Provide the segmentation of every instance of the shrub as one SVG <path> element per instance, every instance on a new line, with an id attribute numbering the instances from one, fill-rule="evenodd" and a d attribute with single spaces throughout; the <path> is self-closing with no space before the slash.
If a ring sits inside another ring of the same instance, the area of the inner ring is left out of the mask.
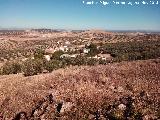
<path id="1" fill-rule="evenodd" d="M 34 54 L 34 58 L 37 59 L 43 59 L 45 52 L 45 51 L 41 49 L 37 49 Z"/>
<path id="2" fill-rule="evenodd" d="M 58 60 L 50 60 L 52 61 L 47 61 L 44 66 L 44 67 L 47 71 L 52 72 L 52 71 L 62 67 L 62 62 Z"/>
<path id="3" fill-rule="evenodd" d="M 76 66 L 77 64 L 78 66 L 82 65 L 86 65 L 87 62 L 85 61 L 88 59 L 82 56 L 77 56 L 74 61 Z"/>
<path id="4" fill-rule="evenodd" d="M 91 58 L 87 60 L 87 65 L 93 66 L 94 65 L 98 64 L 98 60 L 96 59 Z"/>
<path id="5" fill-rule="evenodd" d="M 39 59 L 28 59 L 28 60 L 24 62 L 23 67 L 24 76 L 28 76 L 37 75 L 38 73 L 42 73 L 43 71 L 43 60 Z"/>
<path id="6" fill-rule="evenodd" d="M 159 45 L 160 47 L 160 42 L 158 41 L 144 41 L 138 42 L 132 41 L 134 42 L 130 42 L 114 43 L 108 43 L 102 46 L 101 48 L 103 51 L 104 52 L 111 54 L 112 57 L 114 57 L 114 61 L 118 62 L 121 61 L 126 60 L 130 61 L 135 60 L 139 60 L 154 59 L 160 57 L 160 50 Z"/>
<path id="7" fill-rule="evenodd" d="M 2 72 L 1 70 L 2 74 L 8 75 L 11 74 L 16 74 L 21 72 L 22 65 L 16 62 L 9 62 L 5 63 L 2 67 Z"/>
<path id="8" fill-rule="evenodd" d="M 111 62 L 108 60 L 109 61 L 101 59 L 100 59 L 98 60 L 98 64 L 107 65 L 105 64 Z"/>
<path id="9" fill-rule="evenodd" d="M 54 52 L 51 57 L 51 59 L 60 60 L 60 56 L 64 54 L 64 52 L 60 50 L 55 52 Z"/>
<path id="10" fill-rule="evenodd" d="M 0 75 L 3 75 L 3 72 L 1 67 L 0 70 Z"/>
<path id="11" fill-rule="evenodd" d="M 94 56 L 98 54 L 97 45 L 96 45 L 92 43 L 93 44 L 91 44 L 88 46 L 85 47 L 88 49 L 90 49 L 89 53 L 86 55 L 90 56 Z"/>
<path id="12" fill-rule="evenodd" d="M 143 116 L 141 112 L 134 112 L 134 119 L 137 120 L 143 120 Z"/>
<path id="13" fill-rule="evenodd" d="M 65 57 L 67 58 L 64 58 L 60 61 L 62 61 L 62 65 L 63 67 L 71 65 L 76 65 L 76 63 L 75 58 Z"/>
<path id="14" fill-rule="evenodd" d="M 140 60 L 144 58 L 142 56 L 141 53 L 137 52 L 132 52 L 134 53 L 129 53 L 127 57 L 128 57 L 127 60 Z"/>

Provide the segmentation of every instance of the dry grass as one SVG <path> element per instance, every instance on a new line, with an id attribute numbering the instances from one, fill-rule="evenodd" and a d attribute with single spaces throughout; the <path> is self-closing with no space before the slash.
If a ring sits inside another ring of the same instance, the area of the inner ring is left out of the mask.
<path id="1" fill-rule="evenodd" d="M 79 119 L 81 115 L 88 114 L 88 112 L 93 112 L 96 110 L 102 109 L 104 104 L 108 104 L 112 103 L 120 98 L 124 96 L 138 96 L 140 92 L 144 91 L 148 94 L 149 98 L 152 102 L 150 113 L 155 114 L 158 107 L 157 104 L 160 103 L 160 64 L 159 60 L 149 60 L 147 61 L 125 62 L 106 65 L 94 66 L 91 67 L 87 66 L 75 67 L 77 66 L 64 69 L 60 69 L 49 74 L 43 74 L 35 76 L 28 77 L 24 77 L 20 74 L 18 75 L 14 75 L 0 76 L 0 106 L 1 104 L 0 110 L 6 119 L 8 118 L 11 119 L 16 114 L 21 111 L 25 111 L 29 114 L 37 102 L 39 100 L 51 93 L 55 96 L 56 100 L 60 100 L 73 102 L 77 106 L 78 115 L 75 119 Z M 142 108 L 139 101 L 139 104 L 134 105 L 137 110 L 138 109 Z M 118 89 L 120 88 L 124 88 L 120 91 Z M 137 97 L 136 101 L 138 102 L 139 100 Z M 115 87 L 115 89 L 112 88 Z"/>

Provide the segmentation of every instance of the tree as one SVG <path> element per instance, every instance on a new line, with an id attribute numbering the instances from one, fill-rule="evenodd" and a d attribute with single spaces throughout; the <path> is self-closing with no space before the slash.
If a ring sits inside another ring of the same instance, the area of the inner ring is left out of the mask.
<path id="1" fill-rule="evenodd" d="M 21 68 L 22 68 L 21 64 L 20 64 L 17 62 L 9 62 L 5 63 L 2 67 L 2 72 L 1 70 L 2 74 L 10 75 L 8 74 L 16 74 L 21 72 Z"/>
<path id="2" fill-rule="evenodd" d="M 23 67 L 24 76 L 28 76 L 37 75 L 38 73 L 42 73 L 43 69 L 43 60 L 39 59 L 28 59 L 28 60 L 24 62 Z"/>
<path id="3" fill-rule="evenodd" d="M 98 60 L 93 58 L 89 58 L 88 60 L 87 58 L 87 65 L 88 65 L 92 66 L 97 64 L 98 62 Z"/>
<path id="4" fill-rule="evenodd" d="M 88 46 L 85 47 L 88 49 L 90 49 L 89 53 L 86 55 L 90 56 L 94 56 L 98 54 L 98 52 L 97 45 L 96 45 L 92 43 Z"/>
<path id="5" fill-rule="evenodd" d="M 60 68 L 61 68 L 62 64 L 59 60 L 53 60 L 46 62 L 46 64 L 44 66 L 44 67 L 47 71 L 52 72 L 52 71 L 57 69 Z"/>
<path id="6" fill-rule="evenodd" d="M 88 60 L 84 57 L 79 55 L 79 56 L 76 57 L 74 61 L 76 63 L 74 64 L 79 66 L 82 65 L 86 65 L 87 61 L 85 60 Z"/>
<path id="7" fill-rule="evenodd" d="M 45 52 L 45 51 L 41 49 L 37 49 L 34 54 L 34 58 L 37 59 L 43 59 Z"/>
<path id="8" fill-rule="evenodd" d="M 64 52 L 60 50 L 58 51 L 56 51 L 52 54 L 51 59 L 60 60 L 60 56 L 64 54 Z"/>

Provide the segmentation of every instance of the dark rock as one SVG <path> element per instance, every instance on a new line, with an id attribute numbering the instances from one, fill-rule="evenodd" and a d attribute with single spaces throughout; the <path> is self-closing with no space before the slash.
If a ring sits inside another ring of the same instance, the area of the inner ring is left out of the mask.
<path id="1" fill-rule="evenodd" d="M 0 120 L 3 120 L 3 115 L 0 111 Z"/>
<path id="2" fill-rule="evenodd" d="M 146 93 L 145 91 L 141 91 L 140 94 L 141 97 L 144 97 Z"/>
<path id="3" fill-rule="evenodd" d="M 28 120 L 27 115 L 27 113 L 25 112 L 21 112 L 17 114 L 13 120 Z"/>
<path id="4" fill-rule="evenodd" d="M 50 104 L 52 104 L 54 102 L 53 95 L 51 94 L 48 96 Z"/>
<path id="5" fill-rule="evenodd" d="M 100 116 L 100 112 L 98 110 L 94 113 L 95 117 L 95 120 L 99 120 Z"/>
<path id="6" fill-rule="evenodd" d="M 57 112 L 59 112 L 60 113 L 63 103 L 58 103 L 57 108 Z"/>
<path id="7" fill-rule="evenodd" d="M 124 116 L 126 120 L 133 115 L 134 108 L 133 107 L 133 103 L 132 105 L 133 101 L 132 97 L 128 96 L 130 97 L 126 97 L 126 102 L 127 102 L 126 104 L 126 108 L 124 112 L 124 115 L 122 116 Z"/>

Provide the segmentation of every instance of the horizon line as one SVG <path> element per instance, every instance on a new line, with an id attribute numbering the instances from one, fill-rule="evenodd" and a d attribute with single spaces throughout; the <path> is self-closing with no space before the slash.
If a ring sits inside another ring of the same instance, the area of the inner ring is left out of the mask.
<path id="1" fill-rule="evenodd" d="M 70 28 L 60 28 L 46 27 L 4 27 L 0 26 L 0 30 L 26 30 L 31 29 L 29 30 L 34 29 L 44 29 L 59 30 L 65 30 L 69 31 L 76 30 L 96 30 L 111 31 L 130 31 L 141 32 L 139 31 L 148 32 L 160 32 L 160 30 L 146 29 L 114 29 L 100 28 L 76 28 L 78 29 L 74 28 L 76 29 Z"/>
<path id="2" fill-rule="evenodd" d="M 0 30 L 26 30 L 31 29 L 29 30 L 34 29 L 44 29 L 59 30 L 73 31 L 76 30 L 74 31 L 79 30 L 86 30 L 84 31 L 91 30 L 97 30 L 110 31 L 117 32 L 115 31 L 119 32 L 117 31 L 122 32 L 128 31 L 141 32 L 160 32 L 160 30 L 153 30 L 139 29 L 106 29 L 96 28 L 98 29 L 94 28 L 90 28 L 86 29 L 88 28 L 84 29 L 86 28 L 82 29 L 72 29 L 68 28 L 70 29 L 66 28 L 68 29 L 64 28 L 57 28 L 43 27 L 31 27 L 25 28 L 21 27 L 23 28 L 19 27 L 15 28 L 17 27 L 0 27 Z"/>

